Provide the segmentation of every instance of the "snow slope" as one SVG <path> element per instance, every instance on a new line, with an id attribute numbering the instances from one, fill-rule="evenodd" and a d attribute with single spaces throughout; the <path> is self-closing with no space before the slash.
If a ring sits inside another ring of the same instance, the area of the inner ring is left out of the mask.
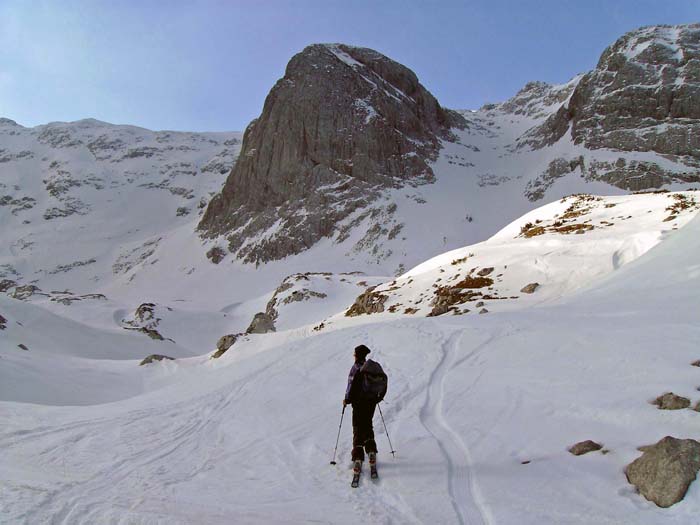
<path id="1" fill-rule="evenodd" d="M 700 210 L 700 194 L 695 191 L 682 192 L 666 192 L 607 197 L 582 194 L 568 197 L 537 209 L 515 221 L 484 242 L 444 253 L 421 264 L 394 280 L 372 289 L 377 301 L 384 298 L 383 309 L 391 314 L 442 315 L 446 313 L 465 314 L 485 307 L 490 311 L 503 311 L 523 308 L 549 302 L 587 287 L 639 257 L 693 219 Z M 522 289 L 533 282 L 537 284 L 536 290 L 527 292 Z"/>
<path id="2" fill-rule="evenodd" d="M 115 395 L 110 403 L 97 397 L 79 407 L 13 402 L 13 389 L 0 381 L 0 501 L 4 523 L 423 523 L 577 524 L 600 523 L 692 523 L 700 510 L 700 485 L 694 482 L 682 503 L 662 510 L 635 493 L 624 477 L 623 467 L 640 454 L 636 448 L 666 436 L 695 437 L 700 414 L 692 410 L 660 411 L 648 402 L 668 390 L 700 401 L 700 369 L 689 365 L 698 358 L 700 277 L 700 219 L 695 211 L 685 211 L 675 222 L 658 223 L 672 197 L 662 194 L 607 198 L 589 216 L 598 225 L 603 213 L 624 215 L 621 209 L 652 210 L 653 220 L 643 215 L 563 241 L 550 233 L 524 240 L 517 237 L 522 223 L 559 215 L 571 203 L 555 203 L 513 223 L 488 243 L 512 246 L 512 258 L 557 260 L 556 254 L 578 249 L 577 258 L 560 258 L 562 271 L 556 273 L 557 293 L 546 294 L 540 304 L 493 311 L 488 315 L 424 317 L 386 314 L 348 318 L 341 315 L 320 332 L 309 325 L 241 340 L 217 361 L 206 354 L 138 367 L 135 360 L 86 359 L 82 376 L 98 378 L 111 373 L 131 389 L 129 396 Z M 389 395 L 382 409 L 397 456 L 392 460 L 379 418 L 375 418 L 382 478 L 376 485 L 365 479 L 355 492 L 349 488 L 350 417 L 344 420 L 337 467 L 329 466 L 340 415 L 340 403 L 354 345 L 366 343 L 390 375 Z M 53 385 L 40 382 L 42 374 L 70 381 L 64 368 L 55 369 L 36 352 L 2 347 L 0 366 L 21 368 L 20 359 L 33 359 L 38 375 L 33 387 L 48 398 Z M 1 304 L 10 336 L 38 305 L 8 300 Z M 574 457 L 565 449 L 583 439 L 599 440 L 608 452 Z M 604 233 L 610 238 L 588 254 L 577 246 L 581 238 Z M 590 263 L 598 269 L 607 250 L 608 271 L 590 273 L 583 286 L 575 270 Z M 454 256 L 450 254 L 407 273 L 416 277 L 434 271 Z M 81 398 L 101 391 L 120 392 L 114 383 L 94 381 Z M 651 237 L 635 248 L 634 235 L 646 232 Z M 622 248 L 624 265 L 611 263 Z M 65 326 L 65 337 L 77 337 Z"/>

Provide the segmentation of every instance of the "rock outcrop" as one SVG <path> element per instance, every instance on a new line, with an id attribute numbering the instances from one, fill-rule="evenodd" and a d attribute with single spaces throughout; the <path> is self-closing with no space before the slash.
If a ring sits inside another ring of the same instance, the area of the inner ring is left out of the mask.
<path id="1" fill-rule="evenodd" d="M 238 338 L 245 334 L 228 334 L 219 338 L 217 342 L 217 351 L 210 357 L 215 359 L 220 357 L 230 349 L 234 345 Z"/>
<path id="2" fill-rule="evenodd" d="M 629 482 L 635 486 L 644 497 L 661 507 L 669 507 L 683 499 L 690 485 L 695 479 L 700 467 L 700 442 L 692 439 L 679 439 L 667 436 L 654 445 L 641 448 L 644 453 L 626 468 L 626 475 Z"/>
<path id="3" fill-rule="evenodd" d="M 350 317 L 366 314 L 380 313 L 384 311 L 384 304 L 388 298 L 386 295 L 374 292 L 375 287 L 371 287 L 357 297 L 353 305 L 345 312 L 345 316 Z"/>
<path id="4" fill-rule="evenodd" d="M 247 334 L 262 334 L 276 331 L 275 330 L 274 321 L 267 313 L 263 312 L 257 312 L 254 317 L 246 331 Z"/>
<path id="5" fill-rule="evenodd" d="M 467 126 L 458 113 L 443 109 L 438 102 L 420 83 L 411 70 L 373 50 L 337 44 L 316 44 L 306 48 L 289 61 L 284 77 L 277 82 L 267 97 L 261 116 L 250 124 L 245 132 L 241 153 L 221 192 L 212 199 L 199 225 L 199 230 L 204 237 L 226 235 L 231 252 L 244 261 L 257 263 L 280 259 L 307 249 L 324 237 L 335 236 L 339 222 L 377 198 L 381 190 L 406 184 L 423 184 L 435 180 L 428 162 L 436 158 L 443 139 L 452 139 L 450 128 Z"/>
<path id="6" fill-rule="evenodd" d="M 700 162 L 700 23 L 675 26 L 651 26 L 627 33 L 604 51 L 595 69 L 581 77 L 567 102 L 544 122 L 521 138 L 520 144 L 538 148 L 553 144 L 570 132 L 573 143 L 592 150 L 606 149 L 622 152 L 616 161 L 595 161 L 587 166 L 577 159 L 556 159 L 542 179 L 560 176 L 578 167 L 587 179 L 604 181 L 624 189 L 635 191 L 658 187 L 673 182 L 698 182 Z M 682 169 L 669 169 L 659 163 L 626 159 L 623 153 L 648 151 L 663 155 L 665 159 L 679 164 Z"/>

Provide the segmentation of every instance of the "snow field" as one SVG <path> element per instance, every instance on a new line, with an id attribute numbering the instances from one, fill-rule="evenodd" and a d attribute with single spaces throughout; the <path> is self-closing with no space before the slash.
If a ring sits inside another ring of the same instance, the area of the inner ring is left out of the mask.
<path id="1" fill-rule="evenodd" d="M 700 489 L 694 483 L 682 503 L 664 511 L 643 500 L 624 479 L 623 467 L 640 454 L 635 448 L 665 436 L 693 437 L 699 416 L 693 410 L 663 412 L 648 402 L 667 390 L 699 400 L 700 372 L 689 363 L 697 357 L 698 323 L 700 224 L 697 218 L 642 257 L 616 271 L 597 286 L 539 308 L 474 317 L 349 319 L 320 334 L 298 330 L 254 337 L 213 362 L 204 356 L 143 367 L 164 370 L 159 388 L 128 399 L 94 406 L 55 407 L 1 402 L 0 464 L 7 477 L 2 481 L 3 521 L 9 523 L 231 523 L 292 523 L 302 521 L 392 523 L 689 523 L 700 509 Z M 392 460 L 379 418 L 375 418 L 375 431 L 380 450 L 380 482 L 374 486 L 366 477 L 357 491 L 349 489 L 350 413 L 346 413 L 336 467 L 329 466 L 353 346 L 366 343 L 390 375 L 390 391 L 383 411 L 398 458 Z M 585 438 L 600 441 L 609 452 L 573 457 L 565 448 Z"/>

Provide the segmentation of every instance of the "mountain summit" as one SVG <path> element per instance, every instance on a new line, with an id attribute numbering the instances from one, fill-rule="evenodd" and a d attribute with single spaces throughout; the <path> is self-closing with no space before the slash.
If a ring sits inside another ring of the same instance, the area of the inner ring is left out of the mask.
<path id="1" fill-rule="evenodd" d="M 641 28 L 623 35 L 603 52 L 595 69 L 582 76 L 568 101 L 541 125 L 527 134 L 524 141 L 536 147 L 553 145 L 569 133 L 571 141 L 590 150 L 610 150 L 622 153 L 616 159 L 589 163 L 581 168 L 588 176 L 627 190 L 641 190 L 677 182 L 698 182 L 697 170 L 700 166 L 700 23 L 674 26 L 659 25 Z M 624 155 L 634 152 L 652 152 L 663 156 L 664 162 L 651 162 L 640 158 L 626 159 Z"/>
<path id="2" fill-rule="evenodd" d="M 221 193 L 212 200 L 198 228 L 206 237 L 228 234 L 229 249 L 247 262 L 262 262 L 282 258 L 310 247 L 320 239 L 333 233 L 338 222 L 376 198 L 379 189 L 430 182 L 435 178 L 428 162 L 437 158 L 441 139 L 452 139 L 450 129 L 467 125 L 458 113 L 444 109 L 408 68 L 373 50 L 339 44 L 316 44 L 306 48 L 289 61 L 284 77 L 275 84 L 265 102 L 262 115 L 248 126 L 244 136 L 241 154 Z"/>

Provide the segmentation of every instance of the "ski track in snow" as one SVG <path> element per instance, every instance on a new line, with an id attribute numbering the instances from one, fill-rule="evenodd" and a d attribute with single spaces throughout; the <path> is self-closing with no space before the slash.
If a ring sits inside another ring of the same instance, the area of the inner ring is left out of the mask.
<path id="1" fill-rule="evenodd" d="M 487 512 L 481 502 L 471 470 L 472 464 L 469 452 L 461 437 L 452 429 L 444 417 L 443 408 L 445 381 L 457 358 L 457 351 L 463 332 L 459 330 L 451 335 L 441 348 L 442 358 L 432 373 L 429 382 L 427 397 L 419 415 L 421 423 L 436 440 L 448 466 L 448 486 L 452 504 L 460 524 L 464 525 L 487 524 Z M 473 356 L 494 338 L 478 346 L 460 362 Z"/>

